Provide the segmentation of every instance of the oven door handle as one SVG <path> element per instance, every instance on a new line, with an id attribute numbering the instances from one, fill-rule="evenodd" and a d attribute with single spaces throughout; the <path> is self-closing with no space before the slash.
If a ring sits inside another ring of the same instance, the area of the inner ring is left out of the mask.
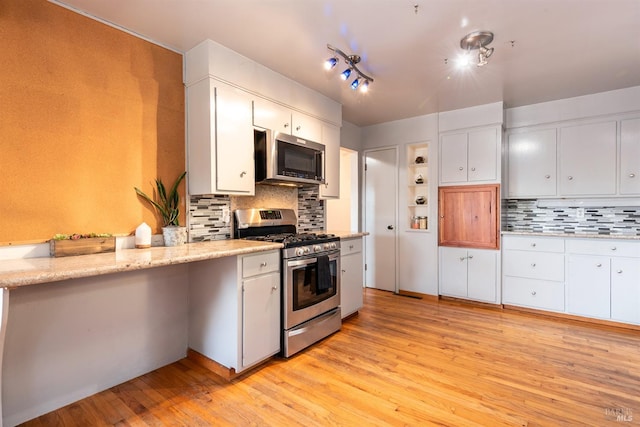
<path id="1" fill-rule="evenodd" d="M 307 258 L 299 260 L 287 260 L 286 263 L 287 267 L 294 267 L 307 265 L 314 264 L 317 262 L 317 257 L 310 257 L 312 258 Z M 329 255 L 329 261 L 333 261 L 339 258 L 339 253 L 334 253 Z"/>

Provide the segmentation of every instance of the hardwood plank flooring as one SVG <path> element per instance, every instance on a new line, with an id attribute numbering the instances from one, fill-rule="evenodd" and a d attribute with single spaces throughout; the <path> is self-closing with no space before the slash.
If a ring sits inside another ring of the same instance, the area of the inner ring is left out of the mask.
<path id="1" fill-rule="evenodd" d="M 429 426 L 596 426 L 637 424 L 640 419 L 640 331 L 630 330 L 485 307 L 453 301 L 430 301 L 404 297 L 381 291 L 366 289 L 364 306 L 358 315 L 346 321 L 341 331 L 288 360 L 274 359 L 260 369 L 227 382 L 201 367 L 185 359 L 30 421 L 24 426 L 327 426 Z"/>

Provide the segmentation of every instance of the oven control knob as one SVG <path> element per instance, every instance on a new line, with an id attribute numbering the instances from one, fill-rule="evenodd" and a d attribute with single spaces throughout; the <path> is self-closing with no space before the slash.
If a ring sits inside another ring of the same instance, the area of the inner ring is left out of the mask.
<path id="1" fill-rule="evenodd" d="M 314 245 L 313 248 L 314 252 L 318 252 L 322 250 L 322 247 L 319 245 Z"/>
<path id="2" fill-rule="evenodd" d="M 307 247 L 304 247 L 303 250 L 304 254 L 308 254 L 310 253 L 310 249 L 307 245 Z"/>
<path id="3" fill-rule="evenodd" d="M 295 254 L 296 256 L 300 256 L 304 255 L 304 251 L 305 252 L 303 248 L 298 248 L 295 250 Z"/>
<path id="4" fill-rule="evenodd" d="M 330 247 L 331 249 L 335 249 L 337 248 L 337 244 L 335 242 L 331 242 L 333 243 L 330 243 Z"/>
<path id="5" fill-rule="evenodd" d="M 329 250 L 331 247 L 332 246 L 328 243 L 325 243 L 324 246 L 324 250 Z"/>

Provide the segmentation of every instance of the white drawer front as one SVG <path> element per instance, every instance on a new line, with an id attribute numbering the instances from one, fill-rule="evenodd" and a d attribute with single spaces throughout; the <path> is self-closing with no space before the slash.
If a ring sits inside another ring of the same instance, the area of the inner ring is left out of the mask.
<path id="1" fill-rule="evenodd" d="M 353 253 L 357 253 L 362 251 L 362 238 L 356 238 L 354 239 L 347 239 L 340 242 L 341 255 L 347 255 Z"/>
<path id="2" fill-rule="evenodd" d="M 567 252 L 570 253 L 592 255 L 615 256 L 640 258 L 640 241 L 629 241 L 608 239 L 604 240 L 598 240 L 594 239 L 590 240 L 584 239 L 567 239 Z"/>
<path id="3" fill-rule="evenodd" d="M 564 284 L 561 282 L 553 282 L 514 277 L 505 277 L 503 283 L 503 303 L 554 311 L 564 311 Z"/>
<path id="4" fill-rule="evenodd" d="M 560 253 L 547 253 L 526 251 L 510 250 L 505 250 L 503 256 L 503 275 L 543 280 L 558 281 L 564 281 L 564 254 Z"/>
<path id="5" fill-rule="evenodd" d="M 244 278 L 266 273 L 279 271 L 280 265 L 280 251 L 261 253 L 254 255 L 245 255 L 242 259 L 242 277 Z"/>
<path id="6" fill-rule="evenodd" d="M 556 237 L 539 237 L 517 236 L 505 235 L 503 238 L 503 249 L 511 249 L 532 251 L 551 252 L 557 252 L 561 253 L 564 252 L 564 239 Z"/>

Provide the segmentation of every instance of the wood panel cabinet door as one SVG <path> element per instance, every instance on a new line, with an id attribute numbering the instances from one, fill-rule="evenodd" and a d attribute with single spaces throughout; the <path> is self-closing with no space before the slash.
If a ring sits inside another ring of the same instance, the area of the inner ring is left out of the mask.
<path id="1" fill-rule="evenodd" d="M 490 185 L 439 187 L 439 245 L 487 249 L 499 249 L 499 197 L 500 193 L 498 184 Z"/>

